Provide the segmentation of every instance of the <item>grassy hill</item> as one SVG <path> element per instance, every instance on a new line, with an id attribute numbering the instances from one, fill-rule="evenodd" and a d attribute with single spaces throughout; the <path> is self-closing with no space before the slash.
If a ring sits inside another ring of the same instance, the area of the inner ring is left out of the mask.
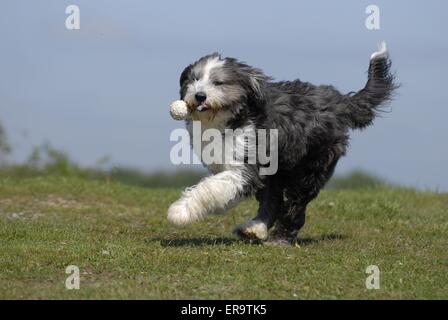
<path id="1" fill-rule="evenodd" d="M 167 223 L 165 216 L 168 205 L 179 196 L 181 189 L 150 189 L 101 179 L 95 180 L 78 177 L 16 177 L 0 176 L 0 298 L 71 298 L 75 299 L 112 298 L 179 299 L 188 298 L 309 299 L 357 298 L 364 299 L 417 298 L 448 298 L 448 195 L 382 186 L 375 186 L 354 190 L 326 189 L 310 207 L 307 221 L 297 246 L 274 247 L 236 242 L 230 235 L 233 226 L 253 216 L 257 205 L 251 200 L 245 202 L 224 216 L 213 216 L 200 223 L 183 228 L 174 227 Z M 81 271 L 80 290 L 67 290 L 65 286 L 67 265 L 78 265 Z M 366 290 L 366 267 L 377 264 L 381 272 L 379 290 Z"/>

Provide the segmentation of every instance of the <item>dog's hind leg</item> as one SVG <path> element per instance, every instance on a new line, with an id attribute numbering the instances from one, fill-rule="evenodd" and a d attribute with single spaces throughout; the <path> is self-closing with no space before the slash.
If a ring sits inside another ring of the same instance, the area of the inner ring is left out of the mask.
<path id="1" fill-rule="evenodd" d="M 284 195 L 284 209 L 278 217 L 276 224 L 269 238 L 268 244 L 287 244 L 292 243 L 296 240 L 298 232 L 305 223 L 307 205 L 316 198 L 320 191 L 332 175 L 339 157 L 337 156 L 327 163 L 329 164 L 312 168 L 307 167 L 300 170 L 307 173 L 296 173 L 295 176 L 292 172 L 290 178 L 287 182 Z"/>
<path id="2" fill-rule="evenodd" d="M 283 189 L 276 177 L 272 177 L 265 182 L 265 187 L 257 191 L 256 198 L 259 203 L 259 208 L 256 217 L 243 224 L 237 226 L 233 232 L 240 240 L 266 240 L 268 236 L 268 231 L 274 224 L 278 216 L 283 209 Z"/>

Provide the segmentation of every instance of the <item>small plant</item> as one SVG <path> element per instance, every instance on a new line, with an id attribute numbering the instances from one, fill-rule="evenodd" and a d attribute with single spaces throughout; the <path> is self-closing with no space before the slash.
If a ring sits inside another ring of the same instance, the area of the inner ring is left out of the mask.
<path id="1" fill-rule="evenodd" d="M 3 127 L 0 122 L 0 158 L 1 160 L 1 156 L 7 154 L 11 153 L 12 149 L 8 142 L 7 143 L 7 138 L 6 133 Z"/>

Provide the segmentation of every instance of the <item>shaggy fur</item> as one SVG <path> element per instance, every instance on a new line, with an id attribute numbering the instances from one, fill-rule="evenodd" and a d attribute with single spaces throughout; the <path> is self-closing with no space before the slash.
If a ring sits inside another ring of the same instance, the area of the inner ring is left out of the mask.
<path id="1" fill-rule="evenodd" d="M 343 94 L 331 86 L 318 86 L 299 80 L 275 82 L 261 71 L 233 58 L 222 58 L 218 53 L 203 57 L 185 69 L 180 78 L 180 95 L 190 109 L 193 120 L 200 121 L 203 128 L 215 128 L 223 132 L 227 128 L 241 128 L 246 132 L 255 132 L 259 129 L 278 129 L 278 170 L 276 174 L 268 176 L 259 175 L 260 164 L 216 165 L 207 165 L 214 175 L 205 178 L 196 186 L 187 189 L 179 200 L 168 209 L 168 219 L 177 224 L 185 224 L 199 219 L 210 213 L 224 211 L 245 197 L 255 194 L 259 207 L 257 217 L 237 227 L 234 232 L 239 238 L 269 240 L 274 243 L 289 243 L 295 239 L 300 228 L 304 225 L 306 208 L 309 202 L 314 199 L 332 175 L 339 159 L 346 153 L 350 129 L 361 129 L 371 125 L 379 108 L 390 99 L 395 88 L 393 75 L 389 72 L 391 64 L 384 43 L 379 51 L 372 55 L 368 72 L 368 81 L 363 89 L 355 93 Z M 192 120 L 187 120 L 187 127 L 192 135 Z M 274 231 L 267 235 L 272 226 Z"/>

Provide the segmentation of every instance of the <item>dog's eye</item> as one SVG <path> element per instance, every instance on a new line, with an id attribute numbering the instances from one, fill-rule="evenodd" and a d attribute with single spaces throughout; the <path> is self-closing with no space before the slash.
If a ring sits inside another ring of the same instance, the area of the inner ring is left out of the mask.
<path id="1" fill-rule="evenodd" d="M 214 85 L 219 86 L 224 84 L 225 83 L 221 81 L 217 81 L 217 80 L 213 82 Z"/>

